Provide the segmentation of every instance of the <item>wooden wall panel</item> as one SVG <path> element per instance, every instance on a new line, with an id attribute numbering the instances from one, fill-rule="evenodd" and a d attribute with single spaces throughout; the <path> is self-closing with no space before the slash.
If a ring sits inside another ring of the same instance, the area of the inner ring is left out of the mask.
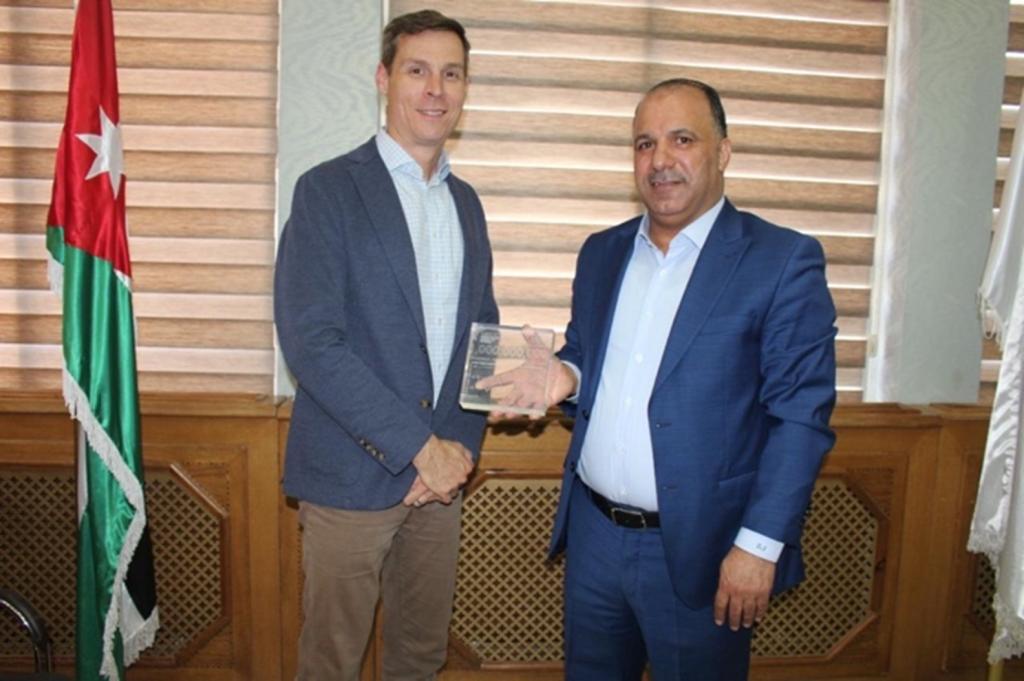
<path id="1" fill-rule="evenodd" d="M 984 609 L 984 568 L 964 548 L 987 424 L 985 408 L 940 406 L 919 409 L 885 405 L 840 406 L 832 422 L 839 438 L 819 480 L 805 535 L 808 578 L 800 587 L 776 599 L 754 642 L 753 680 L 848 679 L 967 681 L 982 675 L 991 623 Z M 135 679 L 281 680 L 294 678 L 296 645 L 301 617 L 301 537 L 293 502 L 278 489 L 291 407 L 240 396 L 181 395 L 173 397 L 150 394 L 143 398 L 144 457 L 165 627 L 157 644 L 130 673 Z M 441 681 L 541 680 L 561 678 L 561 563 L 547 564 L 544 555 L 571 422 L 553 418 L 528 427 L 503 422 L 489 429 L 480 466 L 466 492 L 458 583 L 449 656 Z M 0 393 L 0 583 L 24 590 L 50 620 L 62 669 L 72 660 L 74 523 L 73 426 L 55 394 Z M 31 658 L 18 633 L 0 620 L 0 670 L 25 669 Z M 379 628 L 368 650 L 363 681 L 380 678 Z M 1006 679 L 1024 678 L 1024 664 L 1008 665 Z"/>
<path id="2" fill-rule="evenodd" d="M 930 588 L 936 595 L 930 615 L 940 619 L 944 626 L 937 631 L 942 633 L 929 642 L 930 647 L 940 653 L 930 660 L 933 665 L 926 670 L 932 673 L 938 665 L 954 670 L 972 669 L 984 663 L 994 631 L 994 614 L 990 605 L 994 588 L 993 571 L 986 557 L 966 551 L 989 422 L 989 411 L 987 407 L 976 408 L 937 406 L 930 411 L 942 417 L 947 426 L 943 429 L 939 452 L 941 458 L 936 485 L 936 502 L 949 510 L 950 522 L 934 528 L 932 542 L 936 554 L 946 560 L 937 560 Z M 1015 668 L 1019 671 L 1024 665 L 1018 662 Z"/>
<path id="3" fill-rule="evenodd" d="M 131 671 L 132 679 L 279 680 L 280 640 L 277 630 L 277 509 L 264 501 L 277 495 L 275 404 L 248 398 L 216 398 L 188 396 L 177 400 L 143 398 L 143 444 L 150 525 L 154 542 L 162 625 L 155 644 Z M 0 564 L 0 581 L 34 599 L 53 626 L 59 667 L 65 671 L 73 662 L 74 560 L 74 429 L 60 401 L 16 394 L 0 401 L 0 515 L 21 509 L 20 517 L 3 516 L 4 557 Z M 26 661 L 0 646 L 0 668 L 23 667 Z M 71 567 L 56 574 L 61 579 L 46 582 L 46 566 L 53 563 L 59 550 L 61 564 Z M 43 513 L 52 504 L 68 509 L 66 514 Z M 40 538 L 57 536 L 62 542 L 41 543 Z"/>

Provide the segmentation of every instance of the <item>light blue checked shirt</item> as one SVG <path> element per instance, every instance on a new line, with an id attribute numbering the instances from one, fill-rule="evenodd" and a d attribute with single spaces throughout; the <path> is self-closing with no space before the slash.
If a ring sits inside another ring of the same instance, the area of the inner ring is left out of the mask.
<path id="1" fill-rule="evenodd" d="M 619 503 L 652 511 L 658 511 L 657 489 L 648 413 L 648 406 L 675 315 L 689 282 L 699 255 L 724 204 L 724 198 L 676 235 L 665 254 L 650 240 L 650 215 L 644 214 L 634 242 L 633 251 L 622 280 L 590 422 L 582 448 L 579 473 L 585 484 L 603 496 Z M 737 546 L 766 560 L 777 561 L 783 543 L 742 527 L 735 540 Z"/>
<path id="2" fill-rule="evenodd" d="M 384 130 L 380 130 L 375 138 L 377 148 L 394 182 L 408 227 L 414 252 L 425 325 L 427 348 L 433 377 L 433 398 L 436 405 L 452 355 L 463 265 L 464 249 L 463 237 L 456 207 L 446 181 L 450 168 L 447 154 L 442 152 L 433 176 L 424 181 L 421 166 Z"/>

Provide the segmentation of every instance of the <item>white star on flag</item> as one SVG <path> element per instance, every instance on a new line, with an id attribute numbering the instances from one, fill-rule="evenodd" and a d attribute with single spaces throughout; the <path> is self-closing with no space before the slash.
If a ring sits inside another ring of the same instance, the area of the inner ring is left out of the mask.
<path id="1" fill-rule="evenodd" d="M 96 157 L 85 179 L 89 180 L 105 172 L 109 174 L 114 197 L 117 198 L 123 174 L 123 144 L 120 126 L 113 123 L 109 118 L 101 106 L 100 111 L 101 135 L 87 134 L 76 134 L 77 138 L 88 146 L 96 153 Z"/>

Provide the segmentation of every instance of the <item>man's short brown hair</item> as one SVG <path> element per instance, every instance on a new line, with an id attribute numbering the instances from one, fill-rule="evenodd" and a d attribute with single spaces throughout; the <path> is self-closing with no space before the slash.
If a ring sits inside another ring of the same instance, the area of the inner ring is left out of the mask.
<path id="1" fill-rule="evenodd" d="M 435 10 L 427 9 L 398 16 L 389 21 L 383 32 L 382 43 L 381 62 L 389 73 L 397 52 L 399 38 L 403 35 L 413 35 L 428 31 L 447 31 L 456 35 L 460 40 L 463 46 L 464 56 L 464 65 L 468 72 L 468 65 L 470 46 L 464 27 L 456 20 L 448 17 Z"/>

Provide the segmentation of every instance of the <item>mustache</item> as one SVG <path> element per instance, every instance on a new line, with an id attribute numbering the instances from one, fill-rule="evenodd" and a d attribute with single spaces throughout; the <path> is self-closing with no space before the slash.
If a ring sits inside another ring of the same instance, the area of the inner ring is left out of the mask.
<path id="1" fill-rule="evenodd" d="M 671 182 L 687 182 L 687 178 L 681 173 L 675 170 L 666 169 L 666 170 L 655 171 L 648 174 L 647 179 L 648 184 Z"/>

